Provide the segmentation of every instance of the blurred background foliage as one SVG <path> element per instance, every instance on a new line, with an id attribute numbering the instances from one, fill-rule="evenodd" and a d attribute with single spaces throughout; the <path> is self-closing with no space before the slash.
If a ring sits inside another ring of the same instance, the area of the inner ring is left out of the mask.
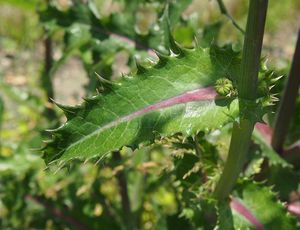
<path id="1" fill-rule="evenodd" d="M 119 158 L 108 156 L 98 162 L 74 162 L 66 168 L 52 167 L 47 169 L 38 150 L 48 135 L 44 130 L 64 121 L 63 113 L 48 100 L 49 96 L 62 104 L 77 104 L 86 96 L 93 95 L 97 91 L 107 90 L 105 82 L 97 80 L 96 72 L 108 80 L 117 80 L 121 75 L 136 72 L 135 59 L 144 64 L 151 64 L 156 58 L 152 49 L 168 54 L 169 41 L 166 35 L 161 33 L 160 28 L 167 26 L 164 0 L 51 0 L 47 1 L 35 0 L 0 0 L 0 219 L 1 229 L 122 229 L 127 225 L 140 229 L 212 229 L 215 222 L 214 211 L 203 201 L 199 202 L 199 196 L 203 196 L 214 185 L 198 180 L 198 175 L 204 171 L 211 175 L 218 175 L 216 157 L 217 151 L 226 152 L 229 138 L 221 137 L 216 143 L 214 135 L 200 134 L 202 152 L 208 153 L 201 162 L 194 152 L 194 140 L 183 140 L 180 135 L 158 141 L 150 146 L 134 150 L 124 147 Z M 188 1 L 171 1 L 168 11 L 170 28 L 177 42 L 186 47 L 193 47 L 196 37 L 201 46 L 208 47 L 212 41 L 220 44 L 233 43 L 236 49 L 242 48 L 242 35 L 225 16 L 221 14 L 216 1 L 200 0 Z M 270 64 L 286 74 L 293 54 L 298 24 L 300 20 L 300 1 L 292 0 L 279 1 L 270 0 L 263 54 L 268 57 Z M 241 27 L 245 27 L 247 8 L 246 1 L 228 0 L 224 2 L 230 13 Z M 122 195 L 119 191 L 125 173 L 132 213 L 127 213 L 122 204 Z M 299 138 L 299 117 L 295 116 L 295 122 L 287 142 L 292 143 Z M 294 188 L 286 188 L 284 200 L 289 199 L 287 194 Z M 275 167 L 273 179 L 275 184 L 278 180 Z M 294 186 L 299 186 L 299 179 L 295 179 Z M 215 177 L 209 183 L 213 183 L 219 178 Z M 205 191 L 200 190 L 200 185 L 204 185 Z M 210 162 L 209 167 L 205 165 L 206 160 Z M 204 223 L 203 218 L 212 220 Z M 297 115 L 300 107 L 298 102 Z"/>

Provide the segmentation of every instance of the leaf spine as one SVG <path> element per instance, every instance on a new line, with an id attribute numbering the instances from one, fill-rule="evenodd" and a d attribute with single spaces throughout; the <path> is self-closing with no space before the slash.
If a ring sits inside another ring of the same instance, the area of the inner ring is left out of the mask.
<path id="1" fill-rule="evenodd" d="M 136 58 L 135 61 L 137 70 L 137 74 L 142 74 L 146 72 L 148 70 L 143 66 L 142 65 Z M 125 76 L 123 75 L 122 75 L 123 77 Z"/>
<path id="2" fill-rule="evenodd" d="M 57 102 L 52 99 L 51 99 L 54 104 L 62 110 L 67 118 L 68 119 L 70 119 L 76 115 L 76 114 L 79 109 L 79 107 L 73 106 L 64 105 Z"/>
<path id="3" fill-rule="evenodd" d="M 157 51 L 155 51 L 155 53 L 159 59 L 158 64 L 157 62 L 158 67 L 162 67 L 163 66 L 170 60 L 170 56 L 163 54 Z"/>
<path id="4" fill-rule="evenodd" d="M 121 86 L 121 83 L 114 82 L 106 79 L 104 78 L 96 72 L 95 73 L 96 75 L 98 80 L 102 83 L 111 85 L 116 86 Z"/>

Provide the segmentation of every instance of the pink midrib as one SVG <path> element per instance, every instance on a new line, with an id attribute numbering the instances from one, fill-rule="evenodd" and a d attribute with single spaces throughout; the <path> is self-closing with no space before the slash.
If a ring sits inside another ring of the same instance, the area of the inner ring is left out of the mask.
<path id="1" fill-rule="evenodd" d="M 235 198 L 231 198 L 230 207 L 246 219 L 254 226 L 259 230 L 266 230 L 262 223 L 257 219 L 247 207 L 242 204 L 239 200 Z"/>
<path id="2" fill-rule="evenodd" d="M 177 104 L 181 104 L 196 101 L 214 100 L 217 96 L 218 95 L 213 88 L 214 87 L 208 87 L 206 88 L 202 88 L 191 91 L 189 91 L 183 94 L 164 100 L 152 105 L 146 107 L 133 113 L 130 115 L 128 115 L 129 117 L 134 116 L 139 116 L 145 113 L 164 108 L 172 106 Z"/>
<path id="3" fill-rule="evenodd" d="M 201 88 L 183 93 L 183 94 L 166 99 L 151 105 L 147 106 L 132 113 L 116 119 L 113 121 L 103 126 L 95 131 L 69 146 L 68 149 L 75 145 L 79 144 L 93 135 L 96 134 L 103 132 L 103 131 L 111 128 L 120 124 L 124 122 L 127 122 L 145 114 L 149 112 L 155 111 L 161 109 L 173 106 L 174 105 L 198 101 L 205 101 L 218 99 L 220 98 L 216 92 L 213 87 L 204 87 L 206 88 Z"/>
<path id="4" fill-rule="evenodd" d="M 265 142 L 269 145 L 271 145 L 271 141 L 273 132 L 272 128 L 266 124 L 258 122 L 257 122 L 255 126 L 256 130 L 258 130 L 258 131 L 264 138 Z"/>
<path id="5" fill-rule="evenodd" d="M 134 112 L 123 117 L 121 117 L 105 125 L 100 129 L 97 131 L 99 132 L 117 125 L 121 123 L 126 122 L 150 112 L 165 108 L 170 107 L 174 105 L 180 104 L 197 101 L 201 101 L 214 100 L 218 98 L 218 94 L 216 92 L 213 87 L 208 87 L 204 88 L 201 88 L 183 93 L 183 94 L 169 98 L 148 106 Z"/>

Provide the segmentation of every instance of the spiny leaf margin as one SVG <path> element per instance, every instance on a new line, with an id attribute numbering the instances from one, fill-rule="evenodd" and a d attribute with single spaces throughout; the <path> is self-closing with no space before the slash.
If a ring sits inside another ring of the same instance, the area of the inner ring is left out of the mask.
<path id="1" fill-rule="evenodd" d="M 237 100 L 228 99 L 193 101 L 187 103 L 175 104 L 168 108 L 161 107 L 157 110 L 149 111 L 131 120 L 124 120 L 124 118 L 150 106 L 186 93 L 198 90 L 211 88 L 217 79 L 226 76 L 234 79 L 238 74 L 240 62 L 240 54 L 232 50 L 230 45 L 220 48 L 214 45 L 206 49 L 198 47 L 192 50 L 179 47 L 171 47 L 170 56 L 159 55 L 159 61 L 155 66 L 139 71 L 136 76 L 125 76 L 118 82 L 110 86 L 110 90 L 94 97 L 85 99 L 84 103 L 75 107 L 70 106 L 58 105 L 65 113 L 68 121 L 60 127 L 50 131 L 54 137 L 46 143 L 43 152 L 46 163 L 55 162 L 65 163 L 67 161 L 77 158 L 81 160 L 86 160 L 96 157 L 102 157 L 111 151 L 116 150 L 125 145 L 136 146 L 142 143 L 152 141 L 157 135 L 168 136 L 180 132 L 187 136 L 194 134 L 200 130 L 218 128 L 237 116 L 238 110 Z M 176 55 L 172 50 L 176 50 Z"/>
<path id="2" fill-rule="evenodd" d="M 287 211 L 284 204 L 279 200 L 278 195 L 274 192 L 272 187 L 265 186 L 265 183 L 259 182 L 255 182 L 245 179 L 239 182 L 233 196 L 244 206 L 246 207 L 259 222 L 261 226 L 255 228 L 249 220 L 240 214 L 237 210 L 233 209 L 234 225 L 236 229 L 284 229 L 290 230 L 297 229 L 295 224 L 295 220 Z"/>

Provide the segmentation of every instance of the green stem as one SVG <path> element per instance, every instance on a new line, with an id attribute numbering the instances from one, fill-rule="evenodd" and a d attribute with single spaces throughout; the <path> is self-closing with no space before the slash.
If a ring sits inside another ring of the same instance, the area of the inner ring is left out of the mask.
<path id="1" fill-rule="evenodd" d="M 88 230 L 89 228 L 81 223 L 78 219 L 70 215 L 71 214 L 69 210 L 63 209 L 65 210 L 61 210 L 55 206 L 57 206 L 57 204 L 50 204 L 50 202 L 41 196 L 33 196 L 29 194 L 25 198 L 34 202 L 44 207 L 46 211 L 55 217 L 61 220 L 69 225 L 72 229 L 83 230 Z"/>
<path id="2" fill-rule="evenodd" d="M 298 90 L 300 85 L 300 76 L 299 78 L 300 72 L 300 29 L 298 33 L 298 38 L 295 51 L 291 68 L 290 72 L 279 107 L 276 115 L 273 135 L 272 138 L 272 146 L 278 153 L 282 153 L 284 141 L 288 130 L 290 121 L 293 115 L 294 110 L 298 94 Z"/>
<path id="3" fill-rule="evenodd" d="M 128 230 L 132 230 L 136 229 L 134 225 L 134 218 L 131 209 L 131 205 L 128 192 L 127 183 L 127 179 L 124 170 L 120 170 L 116 175 L 117 180 L 118 180 L 120 195 L 121 197 L 122 209 L 124 217 L 124 222 Z M 115 151 L 111 153 L 115 162 L 119 163 L 123 160 L 119 151 Z"/>
<path id="4" fill-rule="evenodd" d="M 248 151 L 255 122 L 255 116 L 253 107 L 255 105 L 257 82 L 260 60 L 262 45 L 268 0 L 251 0 L 249 6 L 248 17 L 243 50 L 241 70 L 241 75 L 238 84 L 239 95 L 240 117 L 239 123 L 234 123 L 232 136 L 227 160 L 219 182 L 216 187 L 215 196 L 218 200 L 223 200 L 229 195 L 243 167 Z"/>
<path id="5" fill-rule="evenodd" d="M 42 83 L 43 87 L 46 92 L 48 98 L 53 98 L 54 96 L 52 82 L 50 74 L 49 74 L 51 70 L 53 63 L 53 59 L 52 55 L 53 51 L 52 46 L 52 40 L 46 31 L 46 37 L 44 41 L 45 56 L 44 71 L 44 78 L 42 79 Z"/>
<path id="6" fill-rule="evenodd" d="M 218 3 L 221 14 L 224 14 L 232 23 L 243 35 L 245 32 L 238 24 L 229 13 L 226 8 L 224 3 L 223 0 L 217 0 L 217 4 Z"/>
<path id="7" fill-rule="evenodd" d="M 52 40 L 47 31 L 45 29 L 45 34 L 46 36 L 44 42 L 44 53 L 45 57 L 44 62 L 44 68 L 41 77 L 41 85 L 47 96 L 48 101 L 49 105 L 54 103 L 51 101 L 54 97 L 54 91 L 53 87 L 51 71 L 53 64 L 53 53 Z M 50 107 L 46 107 L 44 112 L 46 116 L 49 120 L 53 120 L 57 118 L 55 112 L 52 107 L 51 109 Z"/>

